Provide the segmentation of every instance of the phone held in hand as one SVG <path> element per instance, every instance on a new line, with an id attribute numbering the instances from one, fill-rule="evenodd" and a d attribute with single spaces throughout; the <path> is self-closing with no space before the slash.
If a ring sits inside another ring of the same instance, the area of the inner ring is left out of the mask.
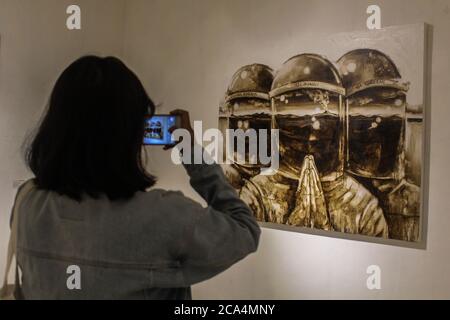
<path id="1" fill-rule="evenodd" d="M 169 130 L 171 127 L 175 126 L 179 127 L 180 123 L 180 117 L 176 115 L 154 115 L 146 119 L 146 124 L 144 134 L 144 145 L 148 145 L 169 146 L 176 144 L 177 141 L 172 140 L 172 136 Z"/>

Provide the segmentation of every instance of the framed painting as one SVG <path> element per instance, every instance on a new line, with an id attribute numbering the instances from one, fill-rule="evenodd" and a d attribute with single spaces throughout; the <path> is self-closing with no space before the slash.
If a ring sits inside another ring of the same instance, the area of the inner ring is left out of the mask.
<path id="1" fill-rule="evenodd" d="M 426 91 L 426 25 L 418 24 L 360 32 L 342 33 L 323 38 L 320 52 L 300 52 L 290 57 L 280 56 L 280 65 L 272 66 L 257 62 L 240 66 L 235 73 L 229 75 L 229 85 L 219 109 L 219 127 L 221 131 L 259 129 L 269 135 L 277 131 L 276 148 L 272 145 L 268 152 L 278 152 L 279 168 L 271 173 L 263 170 L 268 165 L 251 158 L 248 148 L 224 153 L 227 161 L 224 170 L 229 180 L 263 226 L 273 228 L 338 237 L 387 243 L 420 243 L 424 236 L 424 158 Z"/>

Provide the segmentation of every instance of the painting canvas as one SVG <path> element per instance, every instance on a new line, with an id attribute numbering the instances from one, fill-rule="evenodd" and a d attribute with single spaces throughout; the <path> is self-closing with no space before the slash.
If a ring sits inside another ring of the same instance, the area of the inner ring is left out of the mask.
<path id="1" fill-rule="evenodd" d="M 290 226 L 301 231 L 306 228 L 412 242 L 420 242 L 423 217 L 422 202 L 422 185 L 424 112 L 425 25 L 419 24 L 368 31 L 336 34 L 325 39 L 320 52 L 299 52 L 291 57 L 280 54 L 280 65 L 272 66 L 257 62 L 239 66 L 234 73 L 228 75 L 229 83 L 219 109 L 219 126 L 222 131 L 229 129 L 266 129 L 269 136 L 272 128 L 278 130 L 279 169 L 271 174 L 261 174 L 265 166 L 256 160 L 251 164 L 236 161 L 239 149 L 227 155 L 229 162 L 223 167 L 226 175 L 241 197 L 251 208 L 258 221 L 268 224 Z M 242 159 L 248 159 L 249 154 L 242 154 Z"/>

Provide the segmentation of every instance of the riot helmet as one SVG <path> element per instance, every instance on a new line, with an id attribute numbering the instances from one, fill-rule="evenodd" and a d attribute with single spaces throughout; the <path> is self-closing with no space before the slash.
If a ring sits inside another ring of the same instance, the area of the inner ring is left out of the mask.
<path id="1" fill-rule="evenodd" d="M 346 98 L 347 122 L 346 139 L 347 143 L 346 158 L 348 170 L 352 173 L 365 178 L 390 179 L 402 179 L 404 175 L 403 156 L 406 104 L 406 94 L 409 84 L 402 82 L 400 74 L 395 64 L 386 54 L 374 49 L 358 49 L 347 53 L 338 60 L 338 68 L 347 92 Z"/>
<path id="2" fill-rule="evenodd" d="M 275 76 L 270 94 L 273 107 L 276 126 L 279 130 L 281 164 L 279 169 L 288 175 L 299 177 L 304 159 L 313 159 L 317 168 L 319 177 L 322 181 L 335 179 L 343 175 L 344 153 L 344 128 L 343 121 L 344 117 L 343 100 L 345 92 L 339 74 L 333 64 L 325 58 L 316 54 L 301 54 L 291 58 L 285 62 Z"/>
<path id="3" fill-rule="evenodd" d="M 221 108 L 221 112 L 222 118 L 226 119 L 226 124 L 227 128 L 236 130 L 241 129 L 245 132 L 249 129 L 254 129 L 258 134 L 256 139 L 260 139 L 260 129 L 266 129 L 267 150 L 263 151 L 270 156 L 270 134 L 272 127 L 271 107 L 269 93 L 273 79 L 273 72 L 271 68 L 262 64 L 252 64 L 241 67 L 237 70 L 233 76 L 225 96 L 224 103 Z M 245 139 L 245 154 L 240 155 L 245 163 L 238 163 L 237 159 L 238 155 L 237 144 L 235 140 L 233 152 L 230 159 L 245 176 L 252 176 L 259 173 L 262 166 L 256 154 L 249 154 L 249 139 Z M 257 141 L 257 150 L 260 144 Z"/>

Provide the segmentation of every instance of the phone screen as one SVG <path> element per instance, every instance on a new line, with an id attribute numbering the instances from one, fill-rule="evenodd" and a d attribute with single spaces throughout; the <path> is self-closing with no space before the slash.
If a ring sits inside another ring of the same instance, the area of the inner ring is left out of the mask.
<path id="1" fill-rule="evenodd" d="M 172 145 L 177 142 L 172 140 L 172 136 L 168 130 L 179 123 L 178 116 L 168 115 L 155 115 L 152 117 L 146 119 L 146 123 L 144 135 L 144 145 Z"/>

